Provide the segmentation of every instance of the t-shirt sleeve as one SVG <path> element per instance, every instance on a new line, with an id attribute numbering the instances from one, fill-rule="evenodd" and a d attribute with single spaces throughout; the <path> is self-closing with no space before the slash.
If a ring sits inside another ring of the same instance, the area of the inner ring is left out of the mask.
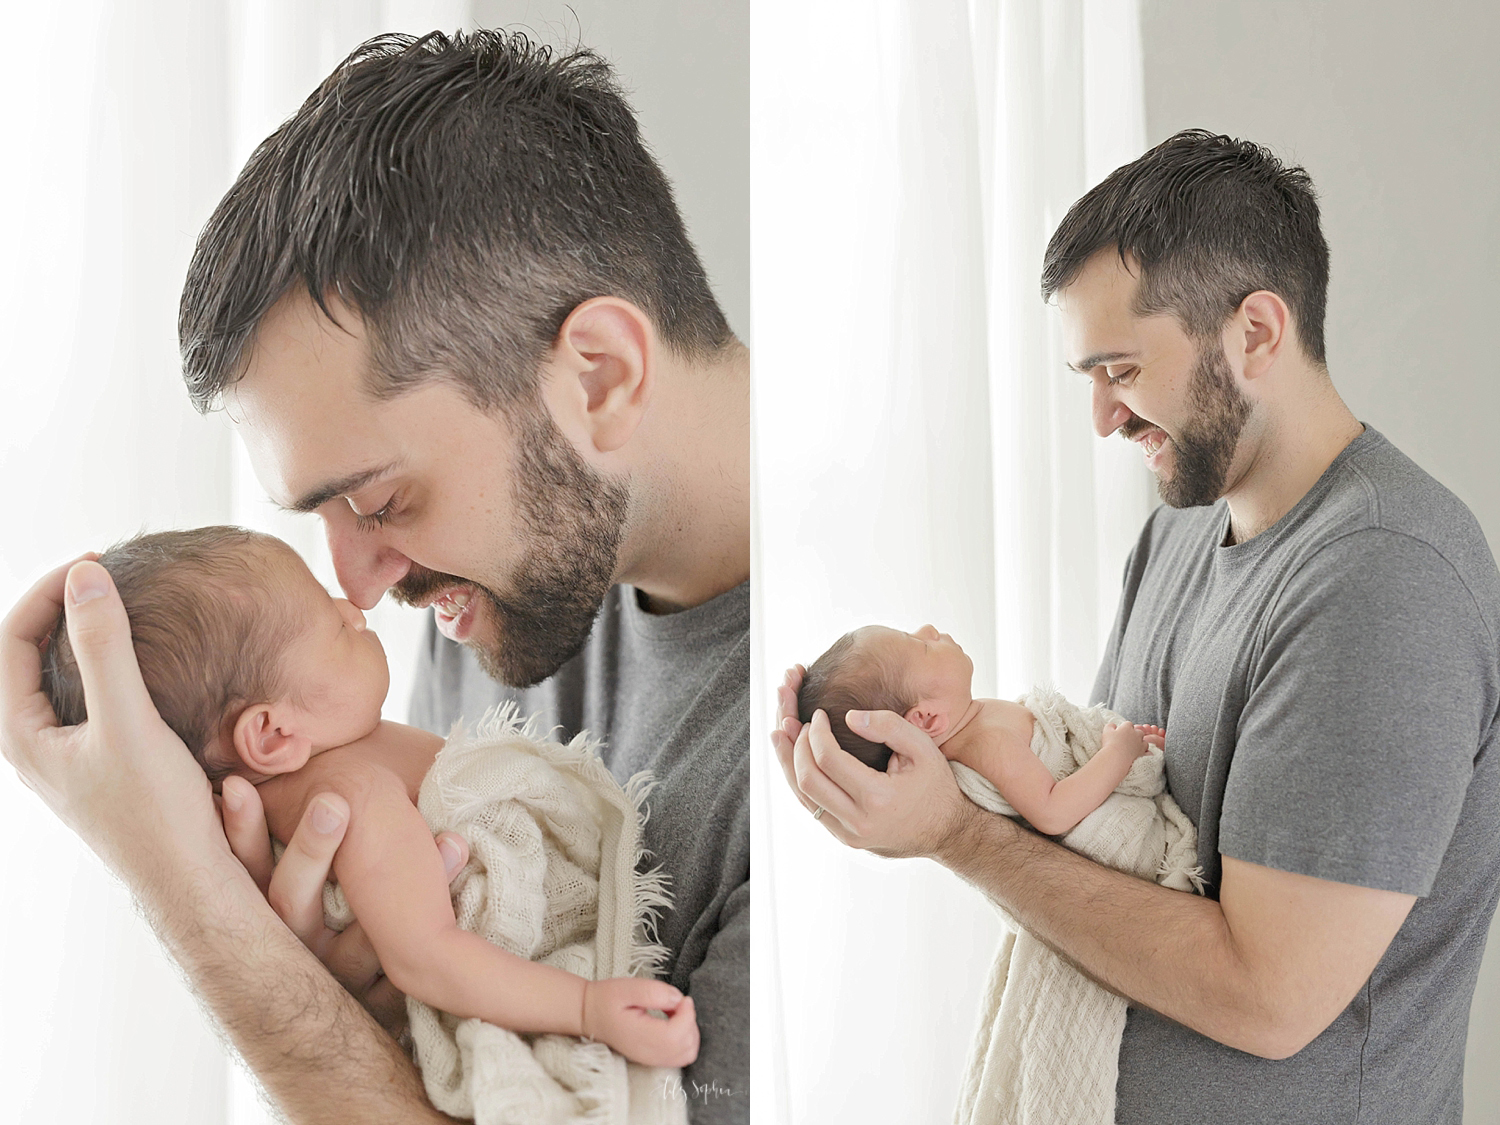
<path id="1" fill-rule="evenodd" d="M 1219 852 L 1244 861 L 1340 882 L 1419 895 L 1429 894 L 1461 809 L 1484 723 L 1487 630 L 1470 592 L 1452 566 L 1430 545 L 1398 532 L 1369 528 L 1330 543 L 1292 574 L 1270 614 L 1251 668 L 1220 821 Z"/>

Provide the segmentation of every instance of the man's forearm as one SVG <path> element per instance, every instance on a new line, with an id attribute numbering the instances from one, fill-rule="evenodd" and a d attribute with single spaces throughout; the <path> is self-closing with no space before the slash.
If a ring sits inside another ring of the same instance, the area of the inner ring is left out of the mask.
<path id="1" fill-rule="evenodd" d="M 174 881 L 172 891 L 144 904 L 152 925 L 191 980 L 191 984 L 289 1121 L 299 1125 L 330 1123 L 432 1123 L 453 1121 L 430 1107 L 417 1072 L 402 1050 L 280 921 L 244 873 L 201 868 Z"/>
<path id="2" fill-rule="evenodd" d="M 1002 905 L 1021 926 L 1077 965 L 1087 975 L 1105 987 L 1220 1042 L 1258 1054 L 1277 1054 L 1274 1044 L 1281 1015 L 1236 951 L 1223 909 L 1216 901 L 1159 886 L 1108 868 L 1026 830 L 1009 819 L 975 810 L 933 857 Z"/>

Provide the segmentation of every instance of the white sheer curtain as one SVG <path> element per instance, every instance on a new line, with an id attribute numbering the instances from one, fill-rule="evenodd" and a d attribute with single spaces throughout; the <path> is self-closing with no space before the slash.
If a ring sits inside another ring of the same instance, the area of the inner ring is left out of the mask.
<path id="1" fill-rule="evenodd" d="M 810 660 L 845 629 L 875 620 L 910 628 L 927 620 L 955 634 L 975 659 L 977 693 L 1014 696 L 1040 680 L 1085 697 L 1111 620 L 1124 556 L 1150 505 L 1149 479 L 1135 457 L 1091 436 L 1086 381 L 1064 372 L 1054 324 L 1036 289 L 1045 241 L 1064 210 L 1090 183 L 1143 149 L 1139 40 L 1134 0 L 883 0 L 879 3 L 759 1 L 752 16 L 752 297 L 755 325 L 757 651 L 753 711 L 757 909 L 754 955 L 755 1117 L 768 1122 L 949 1120 L 999 919 L 979 895 L 929 862 L 885 862 L 840 848 L 791 798 L 766 749 L 773 687 L 788 663 Z"/>
<path id="2" fill-rule="evenodd" d="M 153 0 L 124 4 L 86 1 L 68 5 L 65 22 L 50 3 L 7 6 L 11 49 L 0 83 L 9 158 L 0 189 L 0 222 L 9 252 L 0 297 L 6 363 L 0 373 L 0 469 L 9 483 L 8 516 L 0 527 L 0 605 L 8 608 L 36 577 L 69 555 L 145 530 L 236 520 L 283 533 L 318 564 L 322 547 L 310 522 L 272 526 L 258 491 L 236 467 L 237 454 L 223 420 L 194 414 L 181 385 L 175 335 L 177 300 L 196 234 L 254 143 L 270 131 L 355 44 L 376 31 L 452 29 L 465 21 L 468 3 Z M 0 936 L 0 1121 L 101 1125 L 153 1122 L 251 1125 L 268 1119 L 125 893 L 96 860 L 8 770 L 0 782 L 0 893 L 7 921 Z M 398 683 L 391 700 L 404 708 L 407 693 Z"/>

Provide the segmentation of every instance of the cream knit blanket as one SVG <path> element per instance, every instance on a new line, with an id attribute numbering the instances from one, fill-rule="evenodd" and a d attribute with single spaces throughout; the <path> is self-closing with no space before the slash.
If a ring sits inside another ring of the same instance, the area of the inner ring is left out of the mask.
<path id="1" fill-rule="evenodd" d="M 977 1032 L 955 1116 L 956 1125 L 1115 1125 L 1114 1106 L 1120 1044 L 1126 1017 L 1126 1001 L 1091 981 L 1064 959 L 1006 917 L 1008 929 L 1001 942 L 986 985 Z M 1194 826 L 1165 789 L 1163 753 L 1155 748 L 1137 760 L 1115 792 L 1064 837 L 1062 843 L 1100 863 L 1181 891 L 1201 890 Z M 1104 725 L 1125 720 L 1100 706 L 1079 708 L 1051 689 L 1038 689 L 1020 701 L 1036 716 L 1032 748 L 1056 779 L 1068 776 L 1101 748 Z M 955 762 L 952 767 L 963 792 L 986 810 L 1014 817 L 1016 813 L 985 777 Z"/>
<path id="2" fill-rule="evenodd" d="M 637 871 L 649 778 L 638 774 L 622 789 L 599 759 L 595 746 L 582 734 L 567 745 L 541 738 L 534 721 L 522 721 L 511 704 L 487 714 L 472 731 L 456 726 L 420 787 L 418 807 L 434 833 L 451 829 L 469 841 L 470 861 L 451 885 L 458 924 L 506 950 L 592 979 L 650 974 L 667 954 L 653 939 L 654 909 L 668 904 L 663 874 Z M 686 1125 L 679 1071 L 630 1063 L 602 1043 L 555 1035 L 523 1035 L 474 1019 L 460 1020 L 407 997 L 411 1040 L 429 1098 L 439 1111 L 484 1125 Z M 353 919 L 341 894 L 330 886 L 324 900 L 329 923 L 339 929 Z"/>

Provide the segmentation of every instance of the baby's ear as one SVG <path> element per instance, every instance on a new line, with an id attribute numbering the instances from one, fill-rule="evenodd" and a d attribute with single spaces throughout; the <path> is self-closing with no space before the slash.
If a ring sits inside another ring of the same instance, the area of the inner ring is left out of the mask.
<path id="1" fill-rule="evenodd" d="M 287 716 L 280 715 L 275 705 L 262 703 L 245 708 L 233 726 L 233 743 L 235 751 L 242 762 L 254 773 L 270 776 L 293 772 L 303 767 L 311 756 L 311 740 L 291 725 Z"/>
<path id="2" fill-rule="evenodd" d="M 910 723 L 920 728 L 936 741 L 946 732 L 948 724 L 946 712 L 920 702 L 905 713 L 904 718 Z"/>

